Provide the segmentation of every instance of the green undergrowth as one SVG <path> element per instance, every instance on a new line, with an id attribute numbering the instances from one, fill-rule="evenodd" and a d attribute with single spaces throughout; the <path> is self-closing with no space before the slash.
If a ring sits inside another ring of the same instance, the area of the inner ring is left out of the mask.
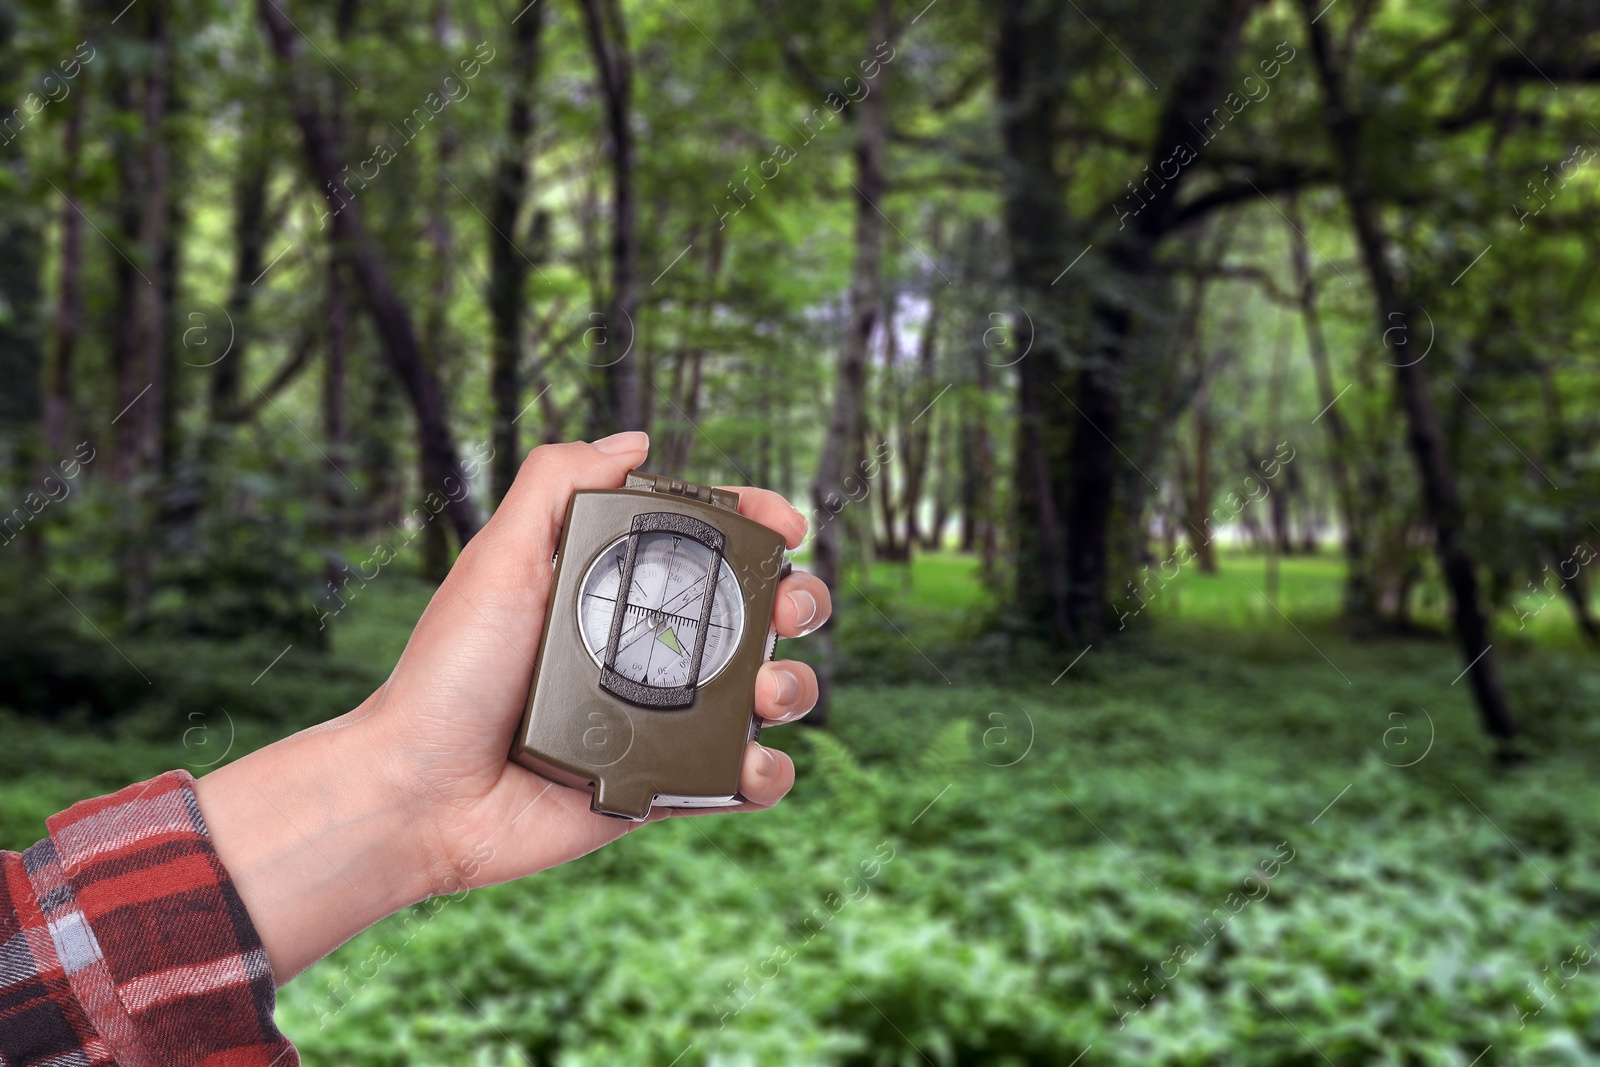
<path id="1" fill-rule="evenodd" d="M 1298 664 L 1183 681 L 1171 665 L 1139 666 L 1109 656 L 1099 676 L 1026 690 L 936 685 L 857 687 L 841 697 L 835 730 L 788 739 L 803 768 L 794 799 L 769 814 L 655 825 L 569 867 L 418 913 L 411 932 L 378 927 L 285 991 L 284 1024 L 311 1056 L 351 1063 L 566 1063 L 908 1063 L 1067 1063 L 1091 1046 L 1097 1064 L 1461 1063 L 1539 1063 L 1585 1062 L 1600 1041 L 1600 984 L 1584 969 L 1562 987 L 1553 978 L 1581 944 L 1600 945 L 1587 919 L 1600 911 L 1600 807 L 1583 759 L 1550 756 L 1509 776 L 1490 771 L 1470 721 L 1441 706 L 1431 751 L 1421 722 L 1404 744 L 1385 708 L 1347 704 Z"/>
<path id="2" fill-rule="evenodd" d="M 795 755 L 800 779 L 786 803 L 761 815 L 670 820 L 550 873 L 420 907 L 366 932 L 280 992 L 279 1020 L 309 1062 L 362 1065 L 705 1064 L 1104 1064 L 1579 1064 L 1600 1055 L 1600 800 L 1592 770 L 1600 756 L 1600 660 L 1574 642 L 1507 641 L 1504 668 L 1524 729 L 1525 763 L 1500 770 L 1489 756 L 1452 648 L 1445 640 L 1353 641 L 1329 621 L 1338 586 L 1324 560 L 1285 560 L 1273 607 L 1261 602 L 1260 562 L 1225 558 L 1221 577 L 1185 576 L 1115 639 L 1082 651 L 1039 648 L 1002 636 L 970 560 L 940 555 L 903 571 L 879 567 L 843 602 L 840 685 L 827 731 L 788 728 L 763 735 Z M 238 651 L 236 664 L 124 645 L 175 697 L 114 725 L 67 731 L 8 721 L 0 811 L 8 844 L 26 843 L 58 803 L 170 766 L 212 759 L 180 736 L 199 692 L 252 709 L 236 733 L 242 748 L 344 708 L 390 667 L 427 590 L 400 580 L 339 620 L 330 656 L 286 657 L 254 686 L 250 679 L 278 649 Z"/>

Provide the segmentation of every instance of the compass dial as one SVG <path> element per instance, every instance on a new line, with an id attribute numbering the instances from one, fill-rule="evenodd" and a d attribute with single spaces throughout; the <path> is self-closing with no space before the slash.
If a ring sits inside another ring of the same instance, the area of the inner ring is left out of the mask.
<path id="1" fill-rule="evenodd" d="M 744 623 L 742 591 L 726 561 L 721 561 L 714 584 L 710 572 L 715 553 L 695 539 L 666 532 L 641 533 L 630 588 L 620 591 L 625 613 L 614 667 L 619 674 L 641 684 L 665 688 L 704 684 L 725 667 L 740 639 Z M 624 535 L 603 551 L 586 573 L 578 603 L 579 626 L 586 647 L 597 665 L 604 666 L 629 541 Z M 698 676 L 689 677 L 707 594 L 713 596 Z"/>

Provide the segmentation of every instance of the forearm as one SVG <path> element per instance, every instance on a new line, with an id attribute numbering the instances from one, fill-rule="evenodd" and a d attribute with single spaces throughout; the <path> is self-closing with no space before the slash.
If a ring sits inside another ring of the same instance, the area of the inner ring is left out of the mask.
<path id="1" fill-rule="evenodd" d="M 418 848 L 405 796 L 384 784 L 381 749 L 370 742 L 370 726 L 360 715 L 290 736 L 209 773 L 197 783 L 197 797 L 218 854 L 232 876 L 271 961 L 277 985 L 284 984 L 357 933 L 390 914 L 429 895 L 427 867 Z"/>
<path id="2" fill-rule="evenodd" d="M 171 771 L 106 796 L 85 799 L 47 820 L 49 835 L 22 854 L 0 853 L 0 925 L 16 934 L 7 967 L 0 967 L 0 1046 L 6 1063 L 158 1064 L 169 1067 L 227 1063 L 299 1067 L 298 1054 L 272 1023 L 275 984 L 268 955 L 198 811 L 194 779 L 185 771 Z"/>

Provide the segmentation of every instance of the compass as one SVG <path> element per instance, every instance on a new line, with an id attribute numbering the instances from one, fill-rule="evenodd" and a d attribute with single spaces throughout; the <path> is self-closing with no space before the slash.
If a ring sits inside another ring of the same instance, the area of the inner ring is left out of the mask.
<path id="1" fill-rule="evenodd" d="M 756 671 L 773 653 L 776 635 L 769 624 L 777 583 L 788 571 L 782 535 L 737 513 L 738 494 L 635 471 L 621 489 L 579 491 L 571 498 L 555 563 L 555 577 L 530 693 L 511 759 L 555 782 L 592 790 L 594 811 L 638 821 L 653 807 L 714 807 L 740 803 L 737 785 L 744 747 L 760 727 L 752 708 Z"/>
<path id="2" fill-rule="evenodd" d="M 612 670 L 624 681 L 660 689 L 683 691 L 693 678 L 697 684 L 711 680 L 728 663 L 744 626 L 743 597 L 731 567 L 702 540 L 668 531 L 653 531 L 638 537 L 632 576 L 623 596 L 619 597 L 632 538 L 622 536 L 594 561 L 584 578 L 578 606 L 579 626 L 593 662 L 605 668 L 614 622 L 621 620 Z M 693 662 L 697 646 L 701 654 L 698 666 Z"/>

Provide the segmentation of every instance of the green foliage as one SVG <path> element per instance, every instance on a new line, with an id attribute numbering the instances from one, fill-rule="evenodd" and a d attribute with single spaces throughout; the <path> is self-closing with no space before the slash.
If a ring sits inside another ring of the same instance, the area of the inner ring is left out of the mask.
<path id="1" fill-rule="evenodd" d="M 153 577 L 155 589 L 143 626 L 157 633 L 228 639 L 264 634 L 298 642 L 307 647 L 322 647 L 326 638 L 318 623 L 318 610 L 327 596 L 322 588 L 324 558 L 304 547 L 308 540 L 306 528 L 267 501 L 257 514 L 245 517 L 229 510 L 210 510 L 201 518 L 194 551 L 164 555 Z"/>
<path id="2" fill-rule="evenodd" d="M 126 707 L 145 684 L 131 664 L 109 653 L 102 639 L 86 632 L 70 604 L 20 557 L 28 545 L 17 540 L 5 546 L 10 555 L 0 566 L 0 705 L 37 716 L 57 717 L 66 712 L 81 711 L 95 718 L 105 718 Z"/>
<path id="3" fill-rule="evenodd" d="M 862 770 L 835 740 L 817 744 L 794 802 L 757 819 L 665 824 L 532 883 L 499 887 L 444 906 L 412 940 L 381 925 L 283 993 L 282 1022 L 309 1054 L 349 1063 L 502 1062 L 517 1049 L 537 1063 L 671 1062 L 720 1063 L 910 1063 L 913 1044 L 934 1063 L 1065 1063 L 1092 1044 L 1100 1063 L 1148 1064 L 1312 1062 L 1314 1044 L 1334 1062 L 1468 1062 L 1492 1042 L 1498 1062 L 1565 1062 L 1536 1056 L 1566 1047 L 1593 1055 L 1600 993 L 1591 976 L 1570 982 L 1520 1028 L 1518 1016 L 1539 1006 L 1526 987 L 1594 937 L 1584 922 L 1600 884 L 1594 793 L 1578 766 L 1541 767 L 1540 781 L 1466 788 L 1530 857 L 1528 861 L 1455 792 L 1368 759 L 1291 777 L 1287 757 L 1307 758 L 1292 737 L 1256 737 L 1235 743 L 1231 765 L 1196 759 L 1139 765 L 1091 744 L 1046 748 L 1011 769 L 969 767 L 949 780 L 920 771 L 914 748 L 895 764 Z M 1153 727 L 1177 715 L 1225 745 L 1233 699 L 1227 687 L 1190 686 L 1167 706 L 1117 712 Z M 927 686 L 914 693 L 925 712 L 965 725 L 966 696 Z M 1263 895 L 1244 880 L 1283 841 L 1294 853 Z M 883 840 L 896 850 L 876 879 L 851 881 L 849 872 Z M 1228 918 L 1210 942 L 1194 930 L 1244 891 L 1261 898 Z M 1146 978 L 1184 942 L 1197 952 L 1164 989 Z M 1076 690 L 1052 715 L 1103 714 L 1106 694 Z M 855 690 L 841 719 L 882 715 L 883 691 Z M 371 981 L 329 989 L 363 968 L 382 944 L 397 954 Z M 833 893 L 850 900 L 811 938 L 802 925 Z M 927 725 L 910 718 L 895 733 L 912 745 Z M 1353 778 L 1351 792 L 1312 826 L 1311 819 Z"/>
<path id="4" fill-rule="evenodd" d="M 1580 1063 L 1600 1054 L 1600 987 L 1592 963 L 1562 985 L 1554 977 L 1580 944 L 1600 945 L 1586 919 L 1600 901 L 1600 800 L 1589 772 L 1600 738 L 1583 725 L 1600 685 L 1589 662 L 1544 650 L 1516 654 L 1508 667 L 1532 733 L 1566 737 L 1509 778 L 1493 775 L 1445 642 L 1374 646 L 1344 640 L 1323 622 L 1338 590 L 1322 563 L 1286 562 L 1283 595 L 1300 627 L 1351 679 L 1349 686 L 1282 618 L 1224 613 L 1229 598 L 1198 578 L 1183 593 L 1182 619 L 1144 619 L 1156 636 L 1090 654 L 1054 686 L 1061 665 L 1007 658 L 999 686 L 959 651 L 973 639 L 952 626 L 906 629 L 955 684 L 947 686 L 903 639 L 886 677 L 841 688 L 833 730 L 774 733 L 796 757 L 801 778 L 786 804 L 757 817 L 680 820 L 649 827 L 573 865 L 375 927 L 281 992 L 280 1021 L 309 1057 L 354 1064 L 475 1063 L 885 1064 L 1068 1063 L 1091 1046 L 1093 1062 L 1144 1065 L 1323 1063 L 1421 1063 L 1511 1063 Z M 942 572 L 966 561 L 934 559 L 891 599 L 884 581 L 863 589 L 901 626 L 960 591 Z M 893 858 L 865 877 L 881 845 Z M 1193 958 L 1172 964 L 1179 943 Z"/>
<path id="5" fill-rule="evenodd" d="M 291 732 L 351 710 L 380 685 L 402 649 L 410 622 L 420 615 L 429 590 L 414 579 L 393 574 L 331 625 L 338 654 L 331 656 L 264 634 L 234 641 L 118 634 L 115 647 L 83 624 L 59 594 L 44 587 L 51 599 L 5 596 L 0 604 L 25 606 L 31 614 L 0 626 L 0 670 L 8 671 L 0 699 L 0 848 L 25 848 L 43 833 L 43 817 L 85 797 L 106 793 L 166 769 L 183 767 L 198 775 Z M 66 702 L 77 690 L 59 675 L 41 676 L 42 667 L 56 664 L 93 686 L 94 698 Z M 18 676 L 31 679 L 32 690 L 18 685 Z M 47 725 L 34 721 L 46 715 L 55 721 Z"/>
<path id="6" fill-rule="evenodd" d="M 306 649 L 325 647 L 325 627 L 318 624 L 318 612 L 328 598 L 325 582 L 333 554 L 319 552 L 341 479 L 320 454 L 294 458 L 261 451 L 218 430 L 205 458 L 188 465 L 174 481 L 167 506 L 179 518 L 153 525 L 164 539 L 152 575 L 152 595 L 139 625 L 153 634 L 235 640 L 252 636 L 293 642 Z"/>

